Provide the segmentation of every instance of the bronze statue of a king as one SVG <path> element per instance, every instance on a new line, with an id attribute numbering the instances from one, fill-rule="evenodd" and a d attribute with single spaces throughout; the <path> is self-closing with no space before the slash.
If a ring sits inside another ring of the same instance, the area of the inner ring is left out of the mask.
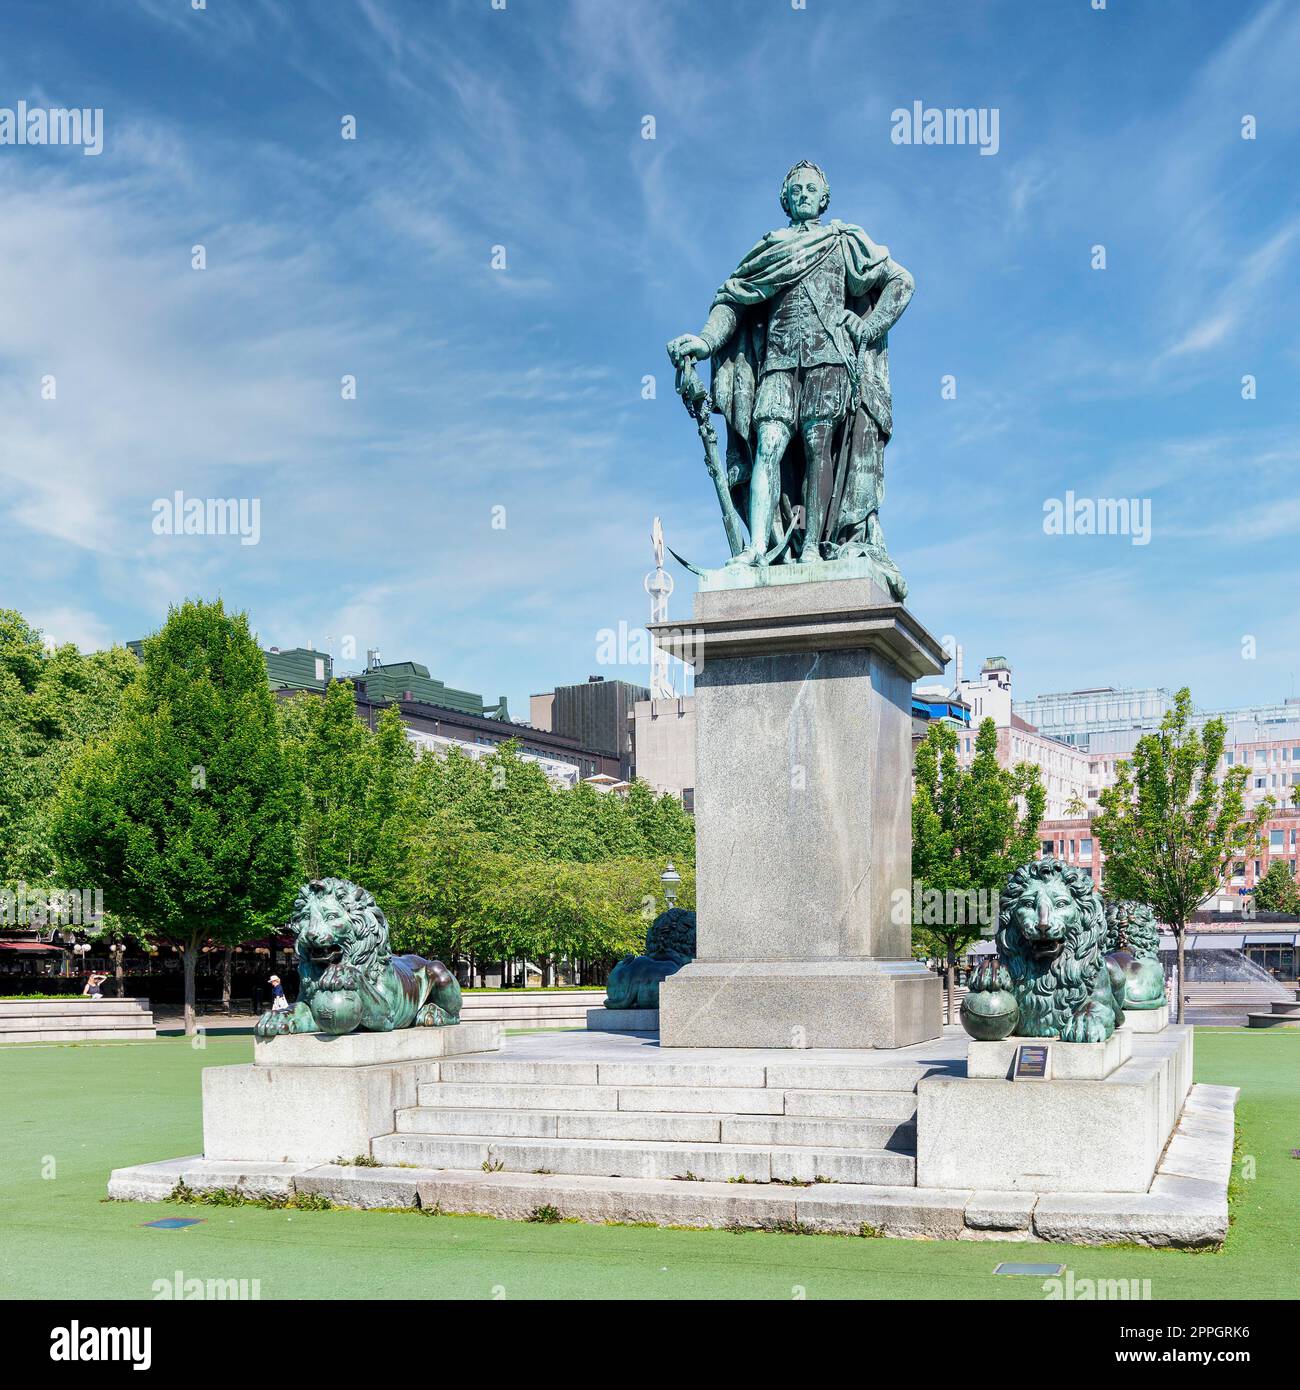
<path id="1" fill-rule="evenodd" d="M 715 478 L 732 549 L 731 566 L 760 566 L 793 563 L 808 567 L 848 559 L 865 560 L 895 600 L 902 602 L 907 588 L 887 551 L 878 515 L 883 495 L 884 449 L 893 428 L 886 337 L 914 293 L 913 277 L 859 226 L 822 218 L 830 200 L 828 180 L 818 165 L 802 160 L 787 172 L 779 199 L 790 223 L 763 236 L 716 293 L 708 319 L 698 334 L 683 334 L 667 344 L 683 396 L 699 423 Z M 725 464 L 718 459 L 708 411 L 722 414 L 728 428 Z M 712 391 L 706 394 L 694 373 L 694 361 L 712 358 Z"/>

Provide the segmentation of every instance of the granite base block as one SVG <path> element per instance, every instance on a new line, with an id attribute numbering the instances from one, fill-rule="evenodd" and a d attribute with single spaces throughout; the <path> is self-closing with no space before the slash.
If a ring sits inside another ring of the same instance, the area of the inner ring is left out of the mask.
<path id="1" fill-rule="evenodd" d="M 1124 1016 L 1124 1025 L 1132 1034 L 1146 1034 L 1162 1032 L 1169 1025 L 1170 1011 L 1168 1002 L 1153 1010 L 1126 1010 Z"/>
<path id="2" fill-rule="evenodd" d="M 501 1043 L 502 1024 L 498 1022 L 464 1022 L 444 1027 L 423 1027 L 396 1029 L 389 1032 L 354 1032 L 342 1034 L 306 1033 L 254 1039 L 254 1065 L 261 1067 L 278 1066 L 307 1067 L 351 1067 L 419 1062 L 466 1054 L 499 1050 Z"/>
<path id="3" fill-rule="evenodd" d="M 1020 1083 L 992 1076 L 930 1077 L 918 1084 L 917 1181 L 919 1186 L 1044 1193 L 1146 1193 L 1190 1087 L 1192 1038 L 1190 1027 L 1172 1027 L 1161 1034 L 1141 1036 L 1133 1045 L 1132 1059 L 1101 1079 L 1070 1078 Z M 1195 1148 L 1197 1139 L 1185 1135 L 1169 1146 Z M 1199 1151 L 1189 1157 L 1189 1164 L 1200 1160 Z M 996 1044 L 971 1044 L 985 1049 Z"/>
<path id="4" fill-rule="evenodd" d="M 931 1039 L 941 1034 L 941 986 L 937 975 L 913 961 L 696 961 L 667 978 L 660 986 L 660 1039 L 662 1047 L 900 1048 Z"/>
<path id="5" fill-rule="evenodd" d="M 658 1009 L 608 1009 L 603 1007 L 586 1010 L 586 1026 L 589 1030 L 609 1032 L 659 1032 L 660 1016 Z"/>
<path id="6" fill-rule="evenodd" d="M 1049 1080 L 1101 1080 L 1109 1075 L 1132 1056 L 1132 1034 L 1121 1027 L 1102 1043 L 1067 1043 L 1053 1038 L 1011 1037 L 998 1041 L 972 1041 L 968 1046 L 967 1077 L 1010 1079 L 1019 1049 L 1023 1046 L 1045 1046 L 1049 1048 Z"/>

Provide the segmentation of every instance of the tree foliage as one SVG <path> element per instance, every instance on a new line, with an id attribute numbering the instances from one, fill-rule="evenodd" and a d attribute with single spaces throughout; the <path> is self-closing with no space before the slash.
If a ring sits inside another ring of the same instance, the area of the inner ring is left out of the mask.
<path id="1" fill-rule="evenodd" d="M 998 731 L 992 719 L 985 719 L 977 730 L 971 765 L 963 769 L 958 760 L 958 732 L 951 724 L 936 722 L 930 726 L 916 753 L 912 813 L 912 871 L 923 912 L 913 917 L 914 938 L 928 953 L 941 956 L 948 963 L 949 993 L 952 989 L 952 968 L 960 951 L 981 932 L 981 923 L 970 912 L 941 909 L 938 922 L 924 906 L 938 892 L 946 903 L 972 903 L 972 894 L 981 894 L 985 903 L 995 903 L 1003 883 L 1014 869 L 1036 857 L 1038 830 L 1045 807 L 1046 794 L 1038 767 L 1022 763 L 1009 770 L 998 765 Z"/>
<path id="2" fill-rule="evenodd" d="M 1222 885 L 1233 861 L 1261 853 L 1263 828 L 1273 808 L 1272 798 L 1265 798 L 1254 812 L 1245 811 L 1246 767 L 1239 764 L 1218 775 L 1227 732 L 1223 720 L 1213 719 L 1200 728 L 1194 726 L 1190 691 L 1183 687 L 1163 719 L 1159 731 L 1139 738 L 1131 759 L 1118 762 L 1115 784 L 1100 793 L 1101 810 L 1092 825 L 1105 858 L 1107 894 L 1145 903 L 1174 931 L 1177 947 L 1178 1022 L 1183 1016 L 1184 938 L 1186 925 L 1199 905 Z"/>
<path id="3" fill-rule="evenodd" d="M 50 833 L 56 793 L 65 770 L 86 741 L 102 735 L 115 720 L 123 695 L 137 678 L 138 664 L 131 652 L 121 647 L 84 655 L 71 643 L 48 649 L 40 633 L 12 610 L 0 610 L 0 884 L 55 884 L 57 866 Z"/>
<path id="4" fill-rule="evenodd" d="M 1256 883 L 1252 896 L 1253 908 L 1258 912 L 1300 915 L 1300 889 L 1285 862 L 1274 860 L 1262 878 Z"/>
<path id="5" fill-rule="evenodd" d="M 394 708 L 384 712 L 374 733 L 356 718 L 350 684 L 333 683 L 323 701 L 306 695 L 288 701 L 283 712 L 288 755 L 300 791 L 297 822 L 300 859 L 308 875 L 337 874 L 363 883 L 374 892 L 389 917 L 395 949 L 438 956 L 447 961 L 602 960 L 640 949 L 646 928 L 661 906 L 659 874 L 670 857 L 683 869 L 681 901 L 693 900 L 693 822 L 676 800 L 635 782 L 627 797 L 600 792 L 588 783 L 560 789 L 510 741 L 477 759 L 455 746 L 415 754 Z"/>
<path id="6" fill-rule="evenodd" d="M 281 727 L 266 680 L 264 660 L 243 615 L 227 615 L 220 600 L 212 604 L 191 600 L 172 610 L 160 633 L 146 640 L 141 678 L 126 691 L 117 720 L 105 736 L 90 740 L 66 769 L 55 807 L 52 838 L 65 878 L 102 887 L 107 908 L 143 924 L 152 937 L 178 944 L 184 957 L 187 1031 L 193 1031 L 194 963 L 204 941 L 233 945 L 260 935 L 284 919 L 295 877 L 293 788 L 282 745 Z"/>

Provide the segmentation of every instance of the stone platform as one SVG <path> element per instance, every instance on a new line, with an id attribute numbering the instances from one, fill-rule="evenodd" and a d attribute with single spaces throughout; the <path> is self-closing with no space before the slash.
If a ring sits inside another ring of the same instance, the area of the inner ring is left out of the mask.
<path id="1" fill-rule="evenodd" d="M 1192 1028 L 1178 1025 L 1158 1034 L 1132 1035 L 1122 1027 L 1104 1044 L 1069 1044 L 1043 1039 L 971 1044 L 971 1053 L 980 1059 L 964 1076 L 927 1078 L 919 1087 L 918 1182 L 929 1186 L 960 1185 L 1045 1193 L 1146 1193 L 1166 1143 L 1176 1125 L 1192 1080 Z M 1049 1080 L 1012 1080 L 1006 1076 L 999 1049 L 1009 1064 L 1014 1042 L 1046 1044 L 1050 1051 Z"/>
<path id="2" fill-rule="evenodd" d="M 114 1172 L 108 1195 L 127 1200 L 162 1200 L 182 1180 L 191 1188 L 224 1187 L 263 1196 L 300 1190 L 354 1206 L 412 1206 L 525 1218 L 542 1206 L 583 1220 L 838 1231 L 921 1237 L 1197 1245 L 1218 1243 L 1226 1230 L 1234 1090 L 1196 1087 L 1150 1192 L 1127 1194 L 916 1186 L 918 1090 L 939 1082 L 965 1082 L 967 1037 L 951 1027 L 938 1040 L 889 1052 L 812 1049 L 663 1049 L 646 1034 L 578 1032 L 507 1038 L 500 1052 L 432 1059 L 413 1089 L 372 1112 L 373 1134 L 366 1146 L 316 1143 L 329 1157 L 275 1162 L 253 1153 L 173 1160 Z M 344 1166 L 328 1161 L 362 1154 L 381 1167 Z M 340 1069 L 312 1069 L 311 1082 L 328 1084 Z M 321 1125 L 334 1124 L 328 1097 L 317 1112 Z M 230 1066 L 206 1074 L 263 1070 Z"/>
<path id="3" fill-rule="evenodd" d="M 254 1042 L 254 1064 L 204 1068 L 202 1079 L 205 1156 L 220 1161 L 320 1162 L 369 1154 L 373 1137 L 392 1130 L 398 1110 L 415 1104 L 419 1083 L 437 1078 L 440 1059 L 455 1055 L 490 1052 L 501 1045 L 501 1024 L 481 1022 L 438 1028 L 413 1028 L 380 1033 L 286 1035 Z"/>
<path id="4" fill-rule="evenodd" d="M 65 998 L 46 1000 L 0 1000 L 0 1043 L 71 1042 L 77 1041 L 108 1042 L 148 1040 L 156 1037 L 156 1028 L 148 999 L 134 997 L 97 999 L 70 995 Z"/>

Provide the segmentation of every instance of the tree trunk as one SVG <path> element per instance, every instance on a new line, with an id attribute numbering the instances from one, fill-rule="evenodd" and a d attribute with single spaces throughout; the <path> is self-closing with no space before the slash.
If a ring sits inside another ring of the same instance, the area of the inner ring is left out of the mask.
<path id="1" fill-rule="evenodd" d="M 1185 957 L 1185 926 L 1177 923 L 1174 928 L 1176 939 L 1176 949 L 1177 955 L 1176 978 L 1177 997 L 1176 1006 L 1176 1022 L 1180 1025 L 1184 1023 Z"/>
<path id="2" fill-rule="evenodd" d="M 116 992 L 116 996 L 120 999 L 124 997 L 124 972 L 121 955 L 115 955 L 115 964 L 114 968 Z"/>
<path id="3" fill-rule="evenodd" d="M 233 947 L 227 946 L 224 952 L 222 967 L 222 1006 L 224 1014 L 230 1015 L 232 1011 L 231 989 L 232 977 L 232 963 Z"/>
<path id="4" fill-rule="evenodd" d="M 185 1036 L 192 1037 L 197 1032 L 195 1001 L 196 997 L 195 978 L 199 948 L 198 941 L 192 941 L 185 946 L 182 951 L 184 979 L 184 1020 Z"/>
<path id="5" fill-rule="evenodd" d="M 949 944 L 947 954 L 947 959 L 945 975 L 946 989 L 946 1009 L 947 1013 L 946 1022 L 950 1024 L 955 1021 L 954 1007 L 956 954 L 954 948 Z"/>

